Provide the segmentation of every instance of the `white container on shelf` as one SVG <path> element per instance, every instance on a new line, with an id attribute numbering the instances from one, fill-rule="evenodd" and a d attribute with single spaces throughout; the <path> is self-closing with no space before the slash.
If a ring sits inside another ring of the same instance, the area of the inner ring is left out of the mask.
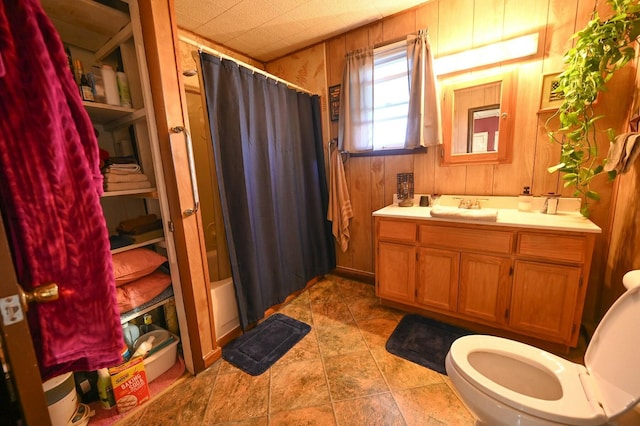
<path id="1" fill-rule="evenodd" d="M 110 105 L 120 106 L 120 98 L 117 81 L 116 73 L 110 65 L 103 64 L 101 68 L 102 77 L 104 86 L 106 103 Z"/>
<path id="2" fill-rule="evenodd" d="M 173 338 L 173 341 L 162 348 L 148 356 L 144 359 L 144 363 L 148 382 L 152 381 L 171 368 L 175 364 L 177 357 L 177 346 L 179 342 L 179 337 L 159 327 L 154 325 L 153 330 L 139 337 L 134 346 L 135 349 L 150 336 L 155 336 L 153 346 L 161 345 L 166 339 L 160 338 L 160 336 L 165 335 Z"/>

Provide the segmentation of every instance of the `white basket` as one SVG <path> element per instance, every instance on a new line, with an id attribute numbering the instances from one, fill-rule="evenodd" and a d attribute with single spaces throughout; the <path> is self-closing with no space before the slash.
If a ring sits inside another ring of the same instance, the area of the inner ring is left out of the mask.
<path id="1" fill-rule="evenodd" d="M 144 359 L 144 363 L 146 372 L 147 382 L 151 382 L 152 381 L 168 370 L 175 364 L 177 356 L 177 346 L 179 342 L 179 337 L 167 331 L 174 340 L 166 346 Z M 160 327 L 153 325 L 151 331 L 164 330 Z M 145 334 L 143 335 L 137 341 L 144 341 Z"/>

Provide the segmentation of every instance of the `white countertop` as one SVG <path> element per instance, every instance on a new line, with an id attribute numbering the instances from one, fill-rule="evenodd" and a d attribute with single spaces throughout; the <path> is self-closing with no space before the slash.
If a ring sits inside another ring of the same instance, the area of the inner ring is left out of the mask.
<path id="1" fill-rule="evenodd" d="M 401 207 L 396 204 L 392 204 L 374 212 L 372 216 L 395 218 L 413 219 L 443 222 L 453 222 L 458 223 L 528 228 L 547 230 L 560 231 L 594 233 L 602 233 L 601 228 L 575 210 L 560 210 L 554 215 L 541 213 L 539 209 L 533 209 L 529 211 L 520 211 L 516 208 L 497 208 L 497 221 L 491 221 L 457 218 L 435 218 L 430 215 L 431 207 L 419 207 L 419 195 L 412 207 Z M 459 196 L 444 196 L 440 205 L 451 206 L 450 198 L 458 200 Z M 492 197 L 480 197 L 464 196 L 464 198 L 476 198 L 485 200 L 487 205 L 492 205 Z M 500 204 L 508 207 L 510 203 L 502 202 L 506 197 L 501 197 Z M 516 199 L 517 204 L 517 197 L 508 197 Z M 572 205 L 570 202 L 565 205 Z"/>

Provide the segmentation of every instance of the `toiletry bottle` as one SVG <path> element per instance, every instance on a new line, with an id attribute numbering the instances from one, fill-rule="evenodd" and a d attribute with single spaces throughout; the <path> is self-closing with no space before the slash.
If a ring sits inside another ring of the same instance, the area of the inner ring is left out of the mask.
<path id="1" fill-rule="evenodd" d="M 141 343 L 137 350 L 133 353 L 132 358 L 134 358 L 140 356 L 144 357 L 147 353 L 148 352 L 152 349 L 154 340 L 155 340 L 155 336 L 151 335 L 148 339 Z"/>
<path id="2" fill-rule="evenodd" d="M 135 342 L 140 336 L 140 331 L 139 327 L 135 324 L 131 323 L 126 323 L 122 325 L 123 330 L 123 334 L 125 342 L 130 349 L 133 348 Z"/>
<path id="3" fill-rule="evenodd" d="M 85 73 L 83 65 L 80 60 L 76 59 L 75 64 L 76 71 L 79 75 L 79 87 L 81 96 L 83 100 L 88 101 L 95 101 L 92 87 Z"/>
<path id="4" fill-rule="evenodd" d="M 97 102 L 104 103 L 106 102 L 105 89 L 101 72 L 100 68 L 93 65 L 91 75 L 94 83 L 93 87 L 95 100 Z"/>
<path id="5" fill-rule="evenodd" d="M 140 328 L 141 334 L 145 334 L 151 331 L 152 331 L 152 326 L 151 328 L 153 321 L 152 317 L 150 314 L 146 314 L 143 316 L 143 320 L 144 324 L 140 326 Z"/>
<path id="6" fill-rule="evenodd" d="M 132 106 L 131 96 L 129 86 L 127 75 L 119 68 L 117 69 L 116 76 L 117 84 L 120 102 L 120 106 L 131 108 Z"/>
<path id="7" fill-rule="evenodd" d="M 530 188 L 529 186 L 525 186 L 523 190 L 523 193 L 519 196 L 518 201 L 518 210 L 521 211 L 530 211 L 533 198 L 532 194 L 530 192 Z"/>
<path id="8" fill-rule="evenodd" d="M 106 409 L 110 409 L 115 406 L 115 398 L 111 381 L 111 377 L 108 368 L 102 368 L 98 370 L 98 380 L 97 385 L 98 393 L 102 407 Z"/>

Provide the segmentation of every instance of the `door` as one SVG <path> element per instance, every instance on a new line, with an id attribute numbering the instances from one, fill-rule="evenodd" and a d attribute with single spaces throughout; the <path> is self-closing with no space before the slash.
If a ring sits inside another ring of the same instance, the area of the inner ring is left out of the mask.
<path id="1" fill-rule="evenodd" d="M 462 314 L 493 323 L 505 323 L 509 299 L 510 286 L 510 276 L 511 258 L 463 253 L 461 260 L 460 297 L 459 301 L 458 312 Z"/>
<path id="2" fill-rule="evenodd" d="M 383 242 L 379 242 L 376 270 L 377 295 L 381 298 L 393 300 L 406 303 L 413 303 L 415 288 L 415 247 L 413 246 Z"/>
<path id="3" fill-rule="evenodd" d="M 3 409 L 8 406 L 17 407 L 21 418 L 27 425 L 44 425 L 51 424 L 35 353 L 28 324 L 26 318 L 26 314 L 20 305 L 19 298 L 19 287 L 3 222 L 0 214 L 0 271 L 3 271 L 3 277 L 0 281 L 0 308 L 3 312 L 0 316 L 1 346 L 9 373 L 10 381 L 6 384 L 11 387 L 17 401 L 1 401 Z M 6 420 L 5 413 L 2 413 L 5 420 Z"/>
<path id="4" fill-rule="evenodd" d="M 578 292 L 580 284 L 581 268 L 573 266 L 557 265 L 526 261 L 516 261 L 511 304 L 510 325 L 513 329 L 531 335 L 536 335 L 554 341 L 568 344 L 574 331 L 572 327 Z"/>
<path id="5" fill-rule="evenodd" d="M 188 114 L 192 137 L 198 187 L 200 191 L 201 209 L 203 221 L 206 225 L 205 242 L 209 267 L 209 275 L 211 283 L 232 277 L 231 268 L 223 219 L 212 145 L 206 108 L 206 101 L 198 89 L 187 88 L 186 93 Z"/>
<path id="6" fill-rule="evenodd" d="M 455 312 L 457 307 L 458 295 L 458 287 L 459 265 L 460 253 L 453 251 L 428 248 L 419 248 L 418 253 L 417 280 L 416 303 L 440 310 L 451 312 Z"/>

